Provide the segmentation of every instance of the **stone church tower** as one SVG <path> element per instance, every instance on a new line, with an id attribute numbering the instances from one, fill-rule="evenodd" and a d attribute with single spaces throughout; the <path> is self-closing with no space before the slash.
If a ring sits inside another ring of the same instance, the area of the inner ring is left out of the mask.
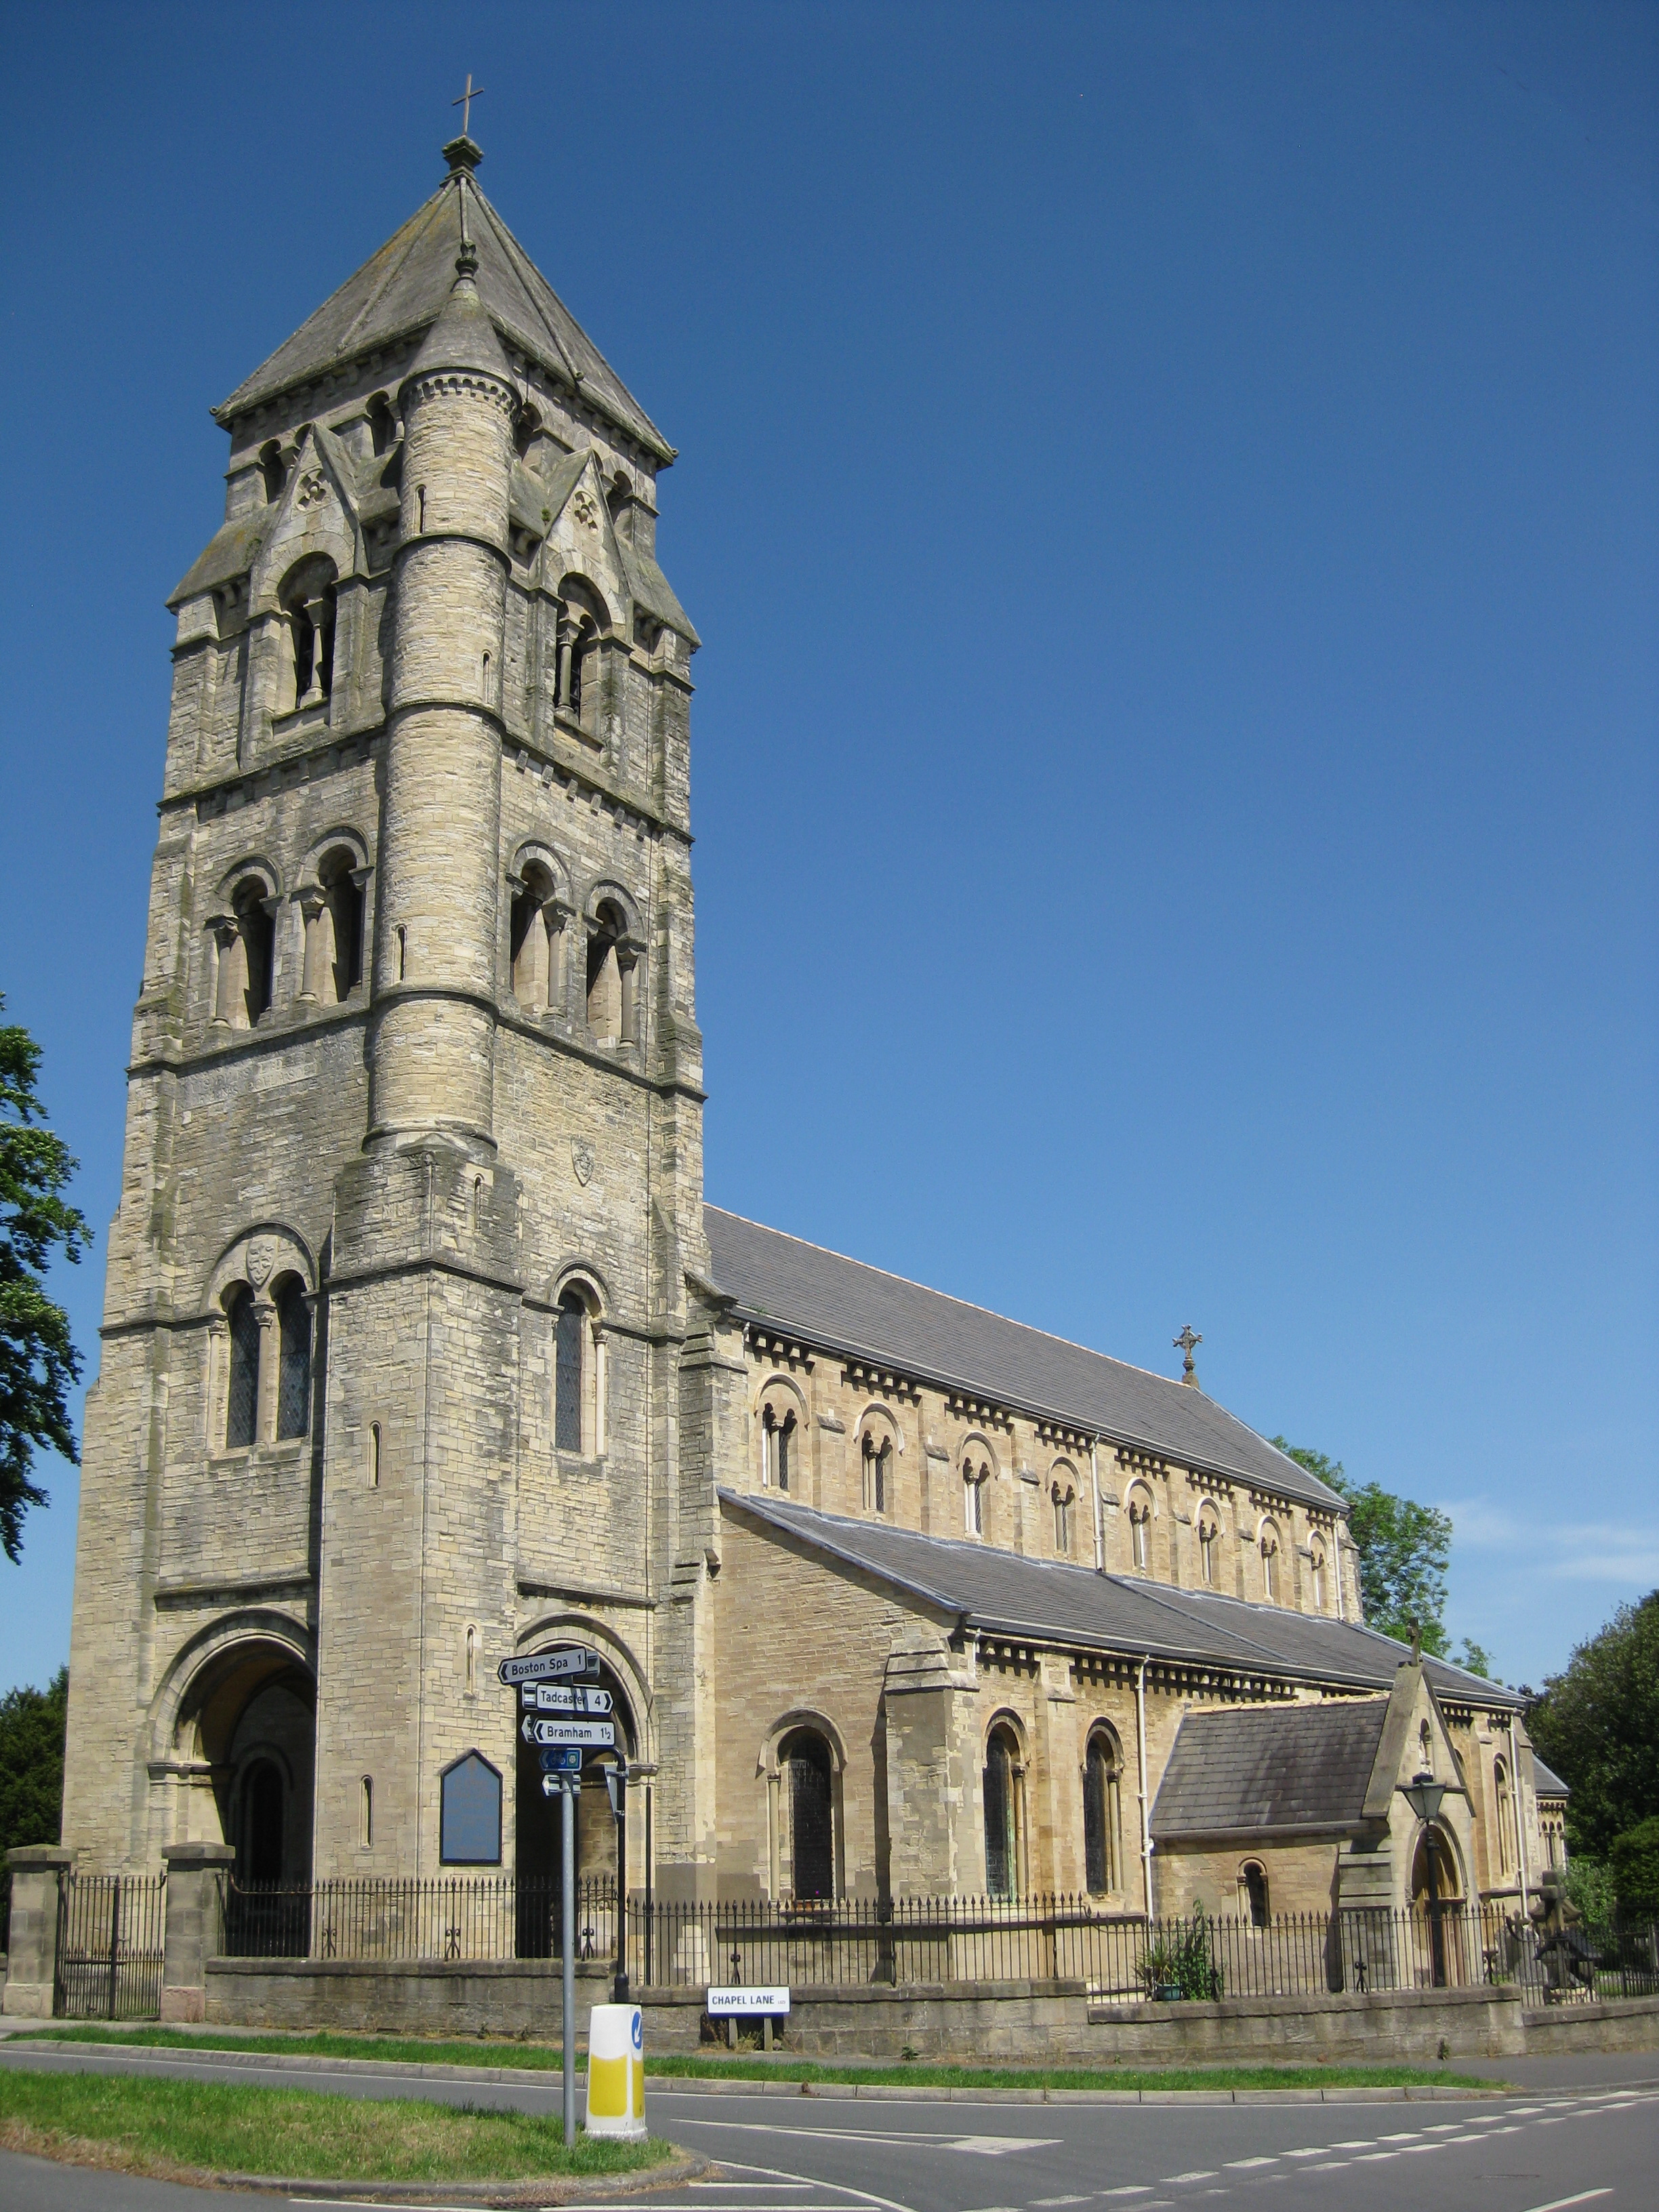
<path id="1" fill-rule="evenodd" d="M 476 1751 L 503 1778 L 504 1866 L 545 1856 L 550 1819 L 493 1670 L 500 1656 L 574 1633 L 599 1646 L 633 1759 L 659 1761 L 654 1850 L 663 1888 L 693 1887 L 712 1848 L 692 1755 L 714 1507 L 708 1439 L 706 1332 L 688 1348 L 689 1287 L 707 1277 L 688 809 L 690 625 L 655 561 L 655 477 L 674 456 L 479 193 L 477 146 L 460 137 L 434 197 L 219 410 L 231 447 L 225 523 L 178 589 L 173 700 L 143 983 L 135 1018 L 122 1195 L 110 1233 L 101 1370 L 88 1404 L 72 1647 L 65 1838 L 91 1866 L 151 1865 L 170 1841 L 227 1840 L 255 1876 L 437 1873 L 441 1777 Z"/>

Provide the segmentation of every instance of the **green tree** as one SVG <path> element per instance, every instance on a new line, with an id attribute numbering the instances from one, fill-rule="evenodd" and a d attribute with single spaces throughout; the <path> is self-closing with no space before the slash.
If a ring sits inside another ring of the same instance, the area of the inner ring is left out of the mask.
<path id="1" fill-rule="evenodd" d="M 1608 1856 L 1609 1867 L 1619 1905 L 1624 1911 L 1634 1913 L 1659 1913 L 1659 1815 L 1650 1816 L 1613 1839 Z"/>
<path id="2" fill-rule="evenodd" d="M 1615 1839 L 1659 1813 L 1659 1589 L 1637 1602 L 1625 1605 L 1599 1633 L 1576 1647 L 1563 1674 L 1550 1678 L 1527 1714 L 1527 1727 L 1541 1756 L 1570 1786 L 1566 1825 L 1571 1851 L 1608 1859 Z"/>
<path id="3" fill-rule="evenodd" d="M 0 1857 L 13 1846 L 60 1841 L 68 1677 L 66 1668 L 60 1668 L 46 1691 L 20 1686 L 0 1698 Z"/>
<path id="4" fill-rule="evenodd" d="M 22 1519 L 27 1507 L 46 1505 L 46 1493 L 30 1480 L 36 1447 L 48 1446 L 75 1464 L 79 1454 L 65 1400 L 82 1369 L 64 1311 L 45 1292 L 45 1272 L 55 1247 L 75 1262 L 91 1234 L 82 1217 L 61 1194 L 79 1164 L 45 1121 L 35 1087 L 40 1051 L 25 1028 L 0 1025 L 0 1544 L 14 1565 L 21 1559 Z"/>
<path id="5" fill-rule="evenodd" d="M 1273 1439 L 1275 1446 L 1340 1494 L 1348 1503 L 1350 1534 L 1358 1557 L 1361 1594 L 1367 1625 L 1407 1641 L 1416 1626 L 1425 1651 L 1444 1659 L 1454 1656 L 1443 1620 L 1453 1525 L 1447 1513 L 1387 1492 L 1376 1483 L 1354 1484 L 1342 1465 L 1320 1451 L 1293 1446 L 1281 1436 Z M 1466 1663 L 1482 1674 L 1489 1673 L 1492 1662 L 1479 1646 L 1465 1642 Z"/>

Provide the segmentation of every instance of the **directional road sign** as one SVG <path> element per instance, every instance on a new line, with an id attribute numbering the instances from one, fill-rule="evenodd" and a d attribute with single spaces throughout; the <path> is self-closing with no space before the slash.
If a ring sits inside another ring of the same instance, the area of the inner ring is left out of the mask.
<path id="1" fill-rule="evenodd" d="M 611 1693 L 601 1688 L 580 1684 L 574 1686 L 544 1683 L 526 1683 L 520 1686 L 520 1700 L 524 1709 L 545 1712 L 586 1714 L 592 1716 L 609 1715 L 613 1710 Z"/>
<path id="2" fill-rule="evenodd" d="M 553 1718 L 534 1718 L 526 1715 L 522 1721 L 522 1734 L 526 1742 L 537 1745 L 574 1745 L 603 1748 L 615 1746 L 615 1723 L 606 1719 Z"/>
<path id="3" fill-rule="evenodd" d="M 598 1654 L 583 1647 L 567 1647 L 522 1657 L 503 1659 L 498 1665 L 498 1678 L 504 1686 L 545 1681 L 598 1674 Z"/>
<path id="4" fill-rule="evenodd" d="M 568 1777 L 560 1773 L 544 1773 L 540 1777 L 544 1795 L 550 1798 L 560 1793 L 562 1789 L 568 1787 L 573 1795 L 580 1795 L 580 1780 L 573 1774 Z"/>
<path id="5" fill-rule="evenodd" d="M 576 1746 L 554 1746 L 541 1747 L 538 1754 L 541 1771 L 545 1775 L 563 1772 L 580 1773 L 583 1758 L 582 1747 Z"/>

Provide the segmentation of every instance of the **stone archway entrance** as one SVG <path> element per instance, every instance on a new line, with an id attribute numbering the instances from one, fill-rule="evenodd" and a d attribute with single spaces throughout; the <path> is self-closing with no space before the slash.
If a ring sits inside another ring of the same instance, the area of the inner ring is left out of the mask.
<path id="1" fill-rule="evenodd" d="M 209 1840 L 212 1826 L 236 1852 L 235 1874 L 238 1887 L 300 1887 L 310 1883 L 312 1869 L 315 1760 L 315 1684 L 311 1671 L 289 1647 L 257 1635 L 227 1645 L 202 1664 L 185 1694 L 175 1732 L 178 1741 L 193 1752 L 196 1772 L 212 1800 L 211 1818 L 204 1807 L 189 1819 L 189 1839 Z"/>

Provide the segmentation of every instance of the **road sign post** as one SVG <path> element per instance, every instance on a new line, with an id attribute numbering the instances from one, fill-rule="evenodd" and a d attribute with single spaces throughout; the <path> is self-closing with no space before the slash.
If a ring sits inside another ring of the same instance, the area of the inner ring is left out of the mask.
<path id="1" fill-rule="evenodd" d="M 562 1814 L 562 2133 L 567 2153 L 574 2147 L 576 2135 L 574 2060 L 574 1875 L 575 1808 L 578 1785 L 568 1773 L 559 1775 Z"/>
<path id="2" fill-rule="evenodd" d="M 626 1949 L 627 1919 L 626 1797 L 628 1773 L 625 1763 L 621 1760 L 605 1769 L 605 1781 L 617 1829 L 617 1948 L 612 2002 L 618 2006 L 629 2003 Z"/>

